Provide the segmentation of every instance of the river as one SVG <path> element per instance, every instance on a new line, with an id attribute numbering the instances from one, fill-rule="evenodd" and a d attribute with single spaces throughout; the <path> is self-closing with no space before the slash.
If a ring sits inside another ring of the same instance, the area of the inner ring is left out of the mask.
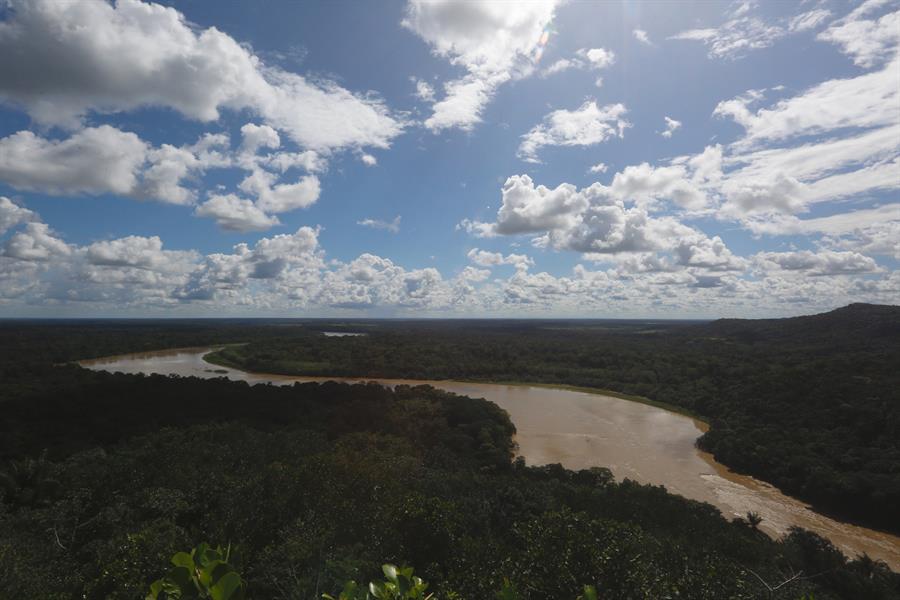
<path id="1" fill-rule="evenodd" d="M 190 348 L 118 356 L 79 362 L 85 368 L 115 372 L 227 378 L 255 383 L 287 384 L 331 380 L 352 382 L 374 381 L 391 386 L 399 384 L 426 384 L 462 395 L 487 398 L 507 411 L 516 427 L 519 452 L 530 465 L 560 463 L 571 470 L 598 466 L 608 466 L 618 479 L 629 478 L 639 482 L 665 486 L 670 491 L 692 499 L 712 503 L 728 518 L 756 511 L 762 518 L 761 529 L 776 538 L 794 524 L 824 536 L 851 557 L 863 553 L 886 562 L 893 570 L 900 571 L 900 537 L 835 520 L 811 510 L 807 505 L 752 477 L 735 474 L 695 447 L 695 441 L 706 428 L 703 422 L 658 407 L 599 394 L 537 386 L 437 381 L 362 378 L 300 377 L 245 372 L 208 363 L 202 358 L 213 348 Z"/>

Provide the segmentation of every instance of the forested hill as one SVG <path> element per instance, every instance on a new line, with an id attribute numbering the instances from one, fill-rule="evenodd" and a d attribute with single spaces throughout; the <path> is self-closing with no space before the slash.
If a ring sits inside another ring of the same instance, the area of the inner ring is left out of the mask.
<path id="1" fill-rule="evenodd" d="M 840 346 L 880 343 L 896 343 L 900 335 L 900 306 L 855 303 L 829 312 L 814 315 L 776 319 L 720 319 L 707 324 L 697 325 L 684 331 L 690 335 L 708 335 L 726 337 L 748 343 L 758 342 L 763 343 L 777 341 L 797 345 L 828 343 Z"/>

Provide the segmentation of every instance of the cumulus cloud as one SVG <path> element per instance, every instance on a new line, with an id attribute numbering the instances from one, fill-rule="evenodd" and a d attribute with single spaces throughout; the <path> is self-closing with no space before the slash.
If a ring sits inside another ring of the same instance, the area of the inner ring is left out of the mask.
<path id="1" fill-rule="evenodd" d="M 388 221 L 370 218 L 366 218 L 357 222 L 357 224 L 363 226 L 375 229 L 385 230 L 394 233 L 399 233 L 400 229 L 401 216 L 397 215 L 393 220 Z"/>
<path id="2" fill-rule="evenodd" d="M 541 0 L 530 2 L 512 2 L 505 0 L 487 0 L 483 2 L 469 2 L 410 0 L 402 24 L 429 44 L 435 54 L 464 69 L 467 73 L 463 77 L 446 82 L 443 87 L 444 96 L 432 104 L 432 114 L 424 121 L 424 126 L 434 132 L 455 128 L 469 130 L 480 122 L 482 112 L 499 87 L 512 79 L 526 75 L 532 70 L 533 58 L 541 34 L 554 15 L 557 0 Z"/>
<path id="3" fill-rule="evenodd" d="M 612 261 L 613 269 L 593 270 L 579 264 L 566 276 L 534 270 L 530 257 L 473 249 L 468 256 L 475 266 L 467 266 L 448 280 L 435 268 L 409 268 L 368 252 L 348 262 L 326 260 L 317 229 L 303 226 L 294 232 L 262 238 L 254 244 L 238 243 L 229 251 L 203 256 L 193 250 L 168 250 L 158 237 L 129 236 L 81 246 L 66 244 L 42 223 L 31 221 L 3 244 L 0 259 L 0 304 L 32 310 L 102 310 L 115 314 L 146 314 L 155 310 L 165 314 L 197 314 L 213 306 L 219 314 L 297 314 L 378 314 L 563 315 L 616 314 L 636 317 L 676 310 L 683 314 L 765 314 L 803 305 L 803 310 L 829 308 L 852 300 L 886 302 L 900 295 L 900 282 L 894 273 L 886 273 L 858 251 L 764 253 L 753 257 L 753 271 L 747 274 L 747 260 L 732 255 L 722 240 L 676 224 L 644 224 L 678 232 L 666 251 L 583 255 L 588 261 Z M 514 272 L 505 278 L 491 277 L 491 267 L 503 264 L 515 266 Z M 837 277 L 809 277 L 805 275 L 833 275 Z"/>
<path id="4" fill-rule="evenodd" d="M 473 248 L 466 254 L 471 262 L 478 266 L 491 268 L 490 267 L 502 265 L 512 265 L 518 270 L 525 270 L 534 265 L 534 261 L 526 255 L 522 254 L 509 254 L 504 256 L 502 253 L 485 251 L 477 248 Z"/>
<path id="5" fill-rule="evenodd" d="M 638 41 L 646 45 L 653 45 L 649 38 L 648 34 L 645 30 L 639 29 L 634 29 L 632 32 L 634 38 Z"/>
<path id="6" fill-rule="evenodd" d="M 166 274 L 187 272 L 199 258 L 197 251 L 178 251 L 164 250 L 162 240 L 157 236 L 148 237 L 138 236 L 128 236 L 121 238 L 93 243 L 79 250 L 87 264 L 96 267 L 117 267 L 116 274 L 122 274 L 131 269 L 136 269 Z M 96 280 L 100 271 L 90 270 Z"/>
<path id="7" fill-rule="evenodd" d="M 588 146 L 601 143 L 613 137 L 624 138 L 624 130 L 632 125 L 623 116 L 628 112 L 623 104 L 615 104 L 599 107 L 595 101 L 587 101 L 575 110 L 560 109 L 547 114 L 541 123 L 522 136 L 522 140 L 517 155 L 526 162 L 539 163 L 538 152 L 544 146 Z"/>
<path id="8" fill-rule="evenodd" d="M 881 0 L 868 0 L 844 17 L 836 21 L 818 35 L 818 39 L 838 45 L 844 53 L 850 56 L 857 65 L 868 68 L 890 61 L 896 56 L 900 42 L 900 11 L 896 2 Z M 881 12 L 886 8 L 894 10 L 877 17 L 872 14 Z"/>
<path id="9" fill-rule="evenodd" d="M 605 173 L 608 169 L 608 165 L 602 162 L 600 162 L 590 167 L 589 170 L 592 173 Z"/>
<path id="10" fill-rule="evenodd" d="M 205 136 L 193 146 L 177 147 L 165 144 L 155 149 L 132 133 L 103 125 L 98 127 L 83 129 L 64 139 L 57 140 L 41 137 L 29 131 L 21 131 L 0 139 L 0 180 L 18 189 L 61 195 L 96 194 L 114 194 L 140 199 L 152 199 L 175 204 L 191 204 L 195 198 L 195 192 L 183 186 L 184 180 L 213 166 L 226 166 L 231 163 L 220 152 L 228 143 L 227 136 Z"/>
<path id="11" fill-rule="evenodd" d="M 280 137 L 277 131 L 268 125 L 257 125 L 253 123 L 247 123 L 241 127 L 242 140 L 241 147 L 242 151 L 252 155 L 257 153 L 260 148 L 278 149 L 281 145 Z"/>
<path id="12" fill-rule="evenodd" d="M 615 197 L 624 200 L 629 200 L 644 206 L 652 206 L 655 200 L 670 200 L 682 208 L 691 209 L 702 209 L 707 203 L 707 196 L 699 187 L 699 179 L 691 177 L 688 167 L 682 164 L 676 164 L 664 167 L 653 167 L 647 163 L 629 166 L 615 174 L 609 190 Z"/>
<path id="13" fill-rule="evenodd" d="M 29 222 L 37 219 L 37 215 L 33 211 L 15 204 L 8 197 L 0 196 L 0 235 L 4 234 L 5 232 L 21 223 Z"/>
<path id="14" fill-rule="evenodd" d="M 426 81 L 420 79 L 412 78 L 416 88 L 414 96 L 424 102 L 433 102 L 435 98 L 435 92 L 433 86 Z"/>
<path id="15" fill-rule="evenodd" d="M 85 129 L 64 140 L 59 141 L 42 138 L 29 131 L 22 131 L 0 139 L 0 180 L 19 189 L 57 194 L 100 193 L 131 194 L 138 188 L 139 170 L 146 160 L 148 147 L 137 135 L 104 125 L 99 127 Z"/>
<path id="16" fill-rule="evenodd" d="M 795 251 L 793 252 L 762 252 L 754 256 L 755 260 L 767 268 L 774 268 L 784 271 L 798 272 L 809 275 L 818 276 L 827 276 L 866 273 L 878 271 L 877 263 L 871 258 L 856 252 L 822 251 L 817 252 L 805 251 Z"/>
<path id="17" fill-rule="evenodd" d="M 33 2 L 14 2 L 0 26 L 0 55 L 17 58 L 0 63 L 0 99 L 23 108 L 40 124 L 77 128 L 88 114 L 121 112 L 149 106 L 169 107 L 194 120 L 209 122 L 218 119 L 222 109 L 250 111 L 262 117 L 270 126 L 285 131 L 299 146 L 320 151 L 363 146 L 385 147 L 403 130 L 403 123 L 392 115 L 382 101 L 370 95 L 356 95 L 332 82 L 311 80 L 265 64 L 252 51 L 216 28 L 194 29 L 175 8 L 131 0 L 119 0 L 112 5 L 102 0 L 84 0 L 76 3 L 40 0 Z"/>
<path id="18" fill-rule="evenodd" d="M 671 118 L 665 115 L 664 120 L 665 118 L 666 129 L 660 133 L 661 136 L 667 138 L 671 138 L 675 131 L 679 129 L 682 125 L 681 122 Z"/>
<path id="19" fill-rule="evenodd" d="M 545 77 L 572 69 L 578 68 L 582 65 L 581 61 L 571 59 L 563 58 L 554 62 L 542 70 L 541 75 Z"/>
<path id="20" fill-rule="evenodd" d="M 826 237 L 824 242 L 838 248 L 871 255 L 879 255 L 891 257 L 895 260 L 900 260 L 900 217 L 892 221 L 877 221 L 858 227 L 847 227 L 848 231 L 840 235 Z M 900 205 L 893 205 L 895 216 L 900 210 Z"/>
<path id="21" fill-rule="evenodd" d="M 607 49 L 601 48 L 585 48 L 580 50 L 576 53 L 585 60 L 588 66 L 594 69 L 604 69 L 615 63 L 615 53 Z"/>
<path id="22" fill-rule="evenodd" d="M 250 200 L 244 199 L 232 194 L 214 195 L 195 209 L 194 214 L 200 217 L 212 218 L 222 229 L 241 232 L 265 230 L 280 223 L 277 217 L 267 215 Z"/>
<path id="23" fill-rule="evenodd" d="M 314 175 L 306 175 L 293 183 L 275 183 L 277 177 L 272 173 L 260 169 L 256 169 L 239 184 L 240 189 L 249 194 L 256 195 L 256 206 L 264 212 L 281 213 L 311 206 L 318 200 L 321 190 L 319 179 Z"/>
<path id="24" fill-rule="evenodd" d="M 107 125 L 83 129 L 62 140 L 47 139 L 25 130 L 0 139 L 0 180 L 18 189 L 59 195 L 112 194 L 138 199 L 152 199 L 175 204 L 194 205 L 198 191 L 187 185 L 209 169 L 238 167 L 250 172 L 239 184 L 239 189 L 255 198 L 255 205 L 232 194 L 217 194 L 202 205 L 194 214 L 203 217 L 213 217 L 227 229 L 248 230 L 278 224 L 278 220 L 264 213 L 280 213 L 308 207 L 317 201 L 321 193 L 320 179 L 314 174 L 326 168 L 322 157 L 314 151 L 259 153 L 263 149 L 278 150 L 281 144 L 278 133 L 270 126 L 248 123 L 241 128 L 242 140 L 238 148 L 232 152 L 229 136 L 222 134 L 206 134 L 193 144 L 180 147 L 165 144 L 154 148 L 134 134 Z M 311 172 L 292 180 L 284 181 L 284 174 L 293 168 Z"/>
<path id="25" fill-rule="evenodd" d="M 57 256 L 65 256 L 71 253 L 69 246 L 62 240 L 56 237 L 47 224 L 37 222 L 30 222 L 25 225 L 25 229 L 12 235 L 6 242 L 3 248 L 3 256 L 26 261 L 45 261 Z"/>
<path id="26" fill-rule="evenodd" d="M 733 255 L 719 236 L 712 238 L 670 216 L 654 216 L 644 207 L 634 205 L 642 199 L 678 195 L 680 182 L 688 171 L 679 166 L 672 172 L 665 172 L 645 165 L 618 173 L 609 187 L 597 183 L 581 190 L 570 184 L 561 184 L 553 189 L 536 184 L 526 175 L 511 176 L 502 187 L 502 203 L 494 223 L 464 221 L 460 226 L 477 237 L 494 237 L 504 235 L 539 234 L 531 240 L 536 247 L 578 252 L 591 260 L 618 260 L 618 255 L 663 254 L 652 259 L 645 255 L 641 262 L 645 266 L 655 259 L 660 271 L 677 267 L 698 269 L 704 271 L 735 271 L 745 268 L 743 260 Z M 502 254 L 473 251 L 469 258 L 482 266 L 503 258 Z"/>
<path id="27" fill-rule="evenodd" d="M 546 77 L 561 72 L 572 69 L 579 69 L 602 70 L 607 68 L 615 63 L 615 53 L 610 50 L 602 48 L 583 48 L 578 50 L 572 58 L 565 58 L 559 59 L 541 71 L 541 76 Z M 601 87 L 602 83 L 602 78 L 597 78 L 597 87 Z"/>

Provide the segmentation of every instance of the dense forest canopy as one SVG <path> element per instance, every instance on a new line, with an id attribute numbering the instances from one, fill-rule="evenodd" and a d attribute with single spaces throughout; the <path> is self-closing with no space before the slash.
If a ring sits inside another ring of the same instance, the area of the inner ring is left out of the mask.
<path id="1" fill-rule="evenodd" d="M 249 370 L 274 373 L 554 383 L 605 389 L 642 396 L 700 415 L 712 423 L 710 431 L 700 439 L 700 445 L 729 467 L 762 478 L 826 511 L 900 534 L 900 355 L 900 307 L 853 305 L 826 314 L 788 319 L 756 320 L 722 320 L 704 324 L 564 321 L 357 323 L 349 328 L 370 334 L 349 339 L 318 336 L 315 324 L 286 336 L 228 348 L 217 354 L 215 360 Z"/>
<path id="2" fill-rule="evenodd" d="M 753 462 L 780 451 L 826 469 L 816 476 L 835 488 L 852 470 L 836 459 L 841 448 L 852 451 L 861 481 L 896 481 L 896 373 L 896 309 L 864 328 L 851 308 L 829 332 L 782 336 L 784 321 L 773 334 L 732 323 L 672 324 L 581 322 L 90 322 L 0 324 L 0 473 L 0 598 L 136 598 L 167 571 L 172 554 L 206 541 L 236 547 L 237 564 L 252 598 L 314 598 L 340 590 L 345 581 L 377 579 L 382 562 L 411 565 L 441 598 L 491 598 L 508 577 L 528 599 L 575 598 L 587 584 L 596 585 L 600 598 L 900 598 L 900 577 L 865 557 L 850 561 L 825 540 L 800 529 L 775 542 L 755 528 L 753 518 L 726 521 L 714 507 L 669 494 L 662 488 L 614 481 L 606 468 L 572 473 L 558 466 L 529 467 L 514 459 L 513 424 L 493 403 L 460 397 L 423 386 L 389 390 L 376 385 L 308 384 L 280 387 L 227 381 L 92 372 L 67 363 L 72 360 L 132 351 L 235 342 L 219 358 L 262 370 L 301 372 L 311 364 L 332 374 L 353 374 L 559 382 L 616 389 L 683 406 L 713 419 L 712 434 L 703 441 L 741 456 L 753 441 Z M 367 336 L 328 338 L 321 330 L 367 331 Z M 798 576 L 771 596 L 765 587 Z M 855 491 L 870 507 L 886 500 Z M 877 429 L 866 411 L 879 411 Z M 816 440 L 827 441 L 834 449 L 825 453 Z M 764 371 L 767 379 L 746 387 Z M 715 439 L 727 431 L 734 442 Z M 804 424 L 789 436 L 790 423 Z"/>

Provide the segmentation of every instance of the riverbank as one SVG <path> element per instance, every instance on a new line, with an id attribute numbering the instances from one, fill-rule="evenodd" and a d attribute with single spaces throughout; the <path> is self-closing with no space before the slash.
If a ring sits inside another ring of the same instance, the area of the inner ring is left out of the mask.
<path id="1" fill-rule="evenodd" d="M 168 373 L 205 378 L 224 377 L 255 383 L 289 384 L 330 380 L 347 382 L 374 381 L 388 386 L 425 384 L 461 395 L 488 399 L 508 412 L 518 431 L 516 438 L 528 465 L 557 463 L 574 470 L 603 466 L 610 468 L 619 480 L 627 478 L 664 487 L 672 493 L 715 505 L 728 519 L 754 512 L 764 518 L 760 528 L 777 539 L 793 526 L 799 526 L 828 538 L 849 556 L 864 553 L 883 560 L 894 569 L 900 569 L 900 537 L 836 520 L 810 510 L 806 504 L 782 493 L 767 483 L 732 472 L 695 446 L 695 441 L 703 432 L 702 421 L 649 404 L 598 393 L 596 389 L 565 389 L 549 385 L 515 384 L 452 381 L 294 376 L 245 372 L 232 366 L 205 360 L 217 347 L 190 351 L 178 350 L 151 355 L 145 354 L 113 360 L 81 362 L 88 368 L 129 373 Z M 217 373 L 210 365 L 217 365 L 228 370 L 225 374 Z"/>
<path id="2" fill-rule="evenodd" d="M 460 379 L 424 379 L 420 381 L 439 381 L 532 387 L 563 390 L 601 395 L 644 404 L 689 417 L 702 424 L 704 433 L 709 427 L 709 422 L 702 416 L 686 408 L 637 395 L 633 395 L 606 389 L 555 383 L 462 378 Z M 332 377 L 331 375 L 270 371 L 263 372 L 247 371 L 245 366 L 220 354 L 224 347 L 215 349 L 202 358 L 211 364 L 240 370 L 258 375 L 278 375 L 288 377 L 300 377 L 323 378 Z M 344 379 L 364 378 L 368 375 L 342 375 L 337 377 Z M 238 346 L 243 344 L 230 344 L 229 347 Z"/>

